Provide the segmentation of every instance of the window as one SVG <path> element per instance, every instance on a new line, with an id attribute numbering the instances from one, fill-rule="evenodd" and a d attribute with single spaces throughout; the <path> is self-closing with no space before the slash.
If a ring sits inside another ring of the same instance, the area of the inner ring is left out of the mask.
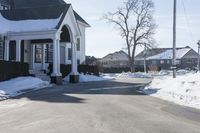
<path id="1" fill-rule="evenodd" d="M 152 65 L 157 65 L 157 61 L 154 60 L 152 61 L 151 62 Z"/>
<path id="2" fill-rule="evenodd" d="M 8 10 L 9 9 L 8 6 L 2 5 L 1 4 L 1 9 L 4 10 Z"/>
<path id="3" fill-rule="evenodd" d="M 80 51 L 80 38 L 77 38 L 77 51 Z"/>
<path id="4" fill-rule="evenodd" d="M 0 60 L 3 60 L 3 38 L 4 37 L 0 36 Z"/>
<path id="5" fill-rule="evenodd" d="M 53 61 L 53 45 L 49 44 L 47 44 L 45 48 L 45 62 L 48 63 L 52 63 Z M 36 45 L 35 46 L 35 62 L 37 63 L 41 63 L 42 59 L 42 45 L 38 45 L 40 44 Z"/>
<path id="6" fill-rule="evenodd" d="M 162 61 L 161 59 L 160 64 L 164 64 L 165 63 L 163 59 Z"/>
<path id="7" fill-rule="evenodd" d="M 53 62 L 53 45 L 49 44 L 47 45 L 46 46 L 46 50 L 45 51 L 47 56 L 46 57 L 46 62 L 51 63 Z"/>
<path id="8" fill-rule="evenodd" d="M 136 63 L 134 64 L 140 65 L 144 65 L 144 61 L 136 61 Z"/>
<path id="9" fill-rule="evenodd" d="M 8 7 L 4 6 L 3 10 L 8 10 Z"/>
<path id="10" fill-rule="evenodd" d="M 71 56 L 72 52 L 71 48 L 68 48 L 68 60 L 71 60 L 72 58 L 72 54 Z"/>
<path id="11" fill-rule="evenodd" d="M 180 60 L 176 60 L 176 64 L 178 65 L 182 63 L 181 62 Z"/>
<path id="12" fill-rule="evenodd" d="M 35 62 L 40 63 L 41 63 L 42 59 L 42 45 L 35 45 Z"/>
<path id="13" fill-rule="evenodd" d="M 170 60 L 167 60 L 167 64 L 170 64 Z"/>

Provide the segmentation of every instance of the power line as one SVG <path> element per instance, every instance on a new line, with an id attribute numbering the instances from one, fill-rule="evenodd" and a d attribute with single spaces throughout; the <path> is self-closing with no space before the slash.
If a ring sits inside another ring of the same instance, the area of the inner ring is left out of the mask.
<path id="1" fill-rule="evenodd" d="M 192 30 L 191 31 L 190 25 L 189 18 L 187 14 L 186 6 L 185 5 L 184 0 L 181 0 L 182 5 L 183 7 L 184 13 L 186 24 L 188 28 L 187 27 L 188 31 L 189 35 L 190 33 L 191 40 L 195 41 Z"/>

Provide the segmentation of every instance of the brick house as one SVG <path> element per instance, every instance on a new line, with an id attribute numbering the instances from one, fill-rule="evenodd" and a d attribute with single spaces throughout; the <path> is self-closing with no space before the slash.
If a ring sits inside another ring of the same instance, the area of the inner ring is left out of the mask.
<path id="1" fill-rule="evenodd" d="M 146 58 L 147 67 L 157 67 L 161 69 L 170 69 L 172 65 L 173 49 L 171 48 L 156 48 L 152 49 L 148 49 L 145 53 L 145 51 L 143 51 L 136 56 L 135 60 L 135 64 L 138 66 L 142 67 L 144 64 L 144 58 Z M 197 67 L 197 64 L 199 56 L 197 52 L 188 46 L 184 47 L 181 47 L 176 49 L 176 53 L 177 59 L 176 64 L 177 62 L 177 68 L 180 69 L 193 69 Z"/>

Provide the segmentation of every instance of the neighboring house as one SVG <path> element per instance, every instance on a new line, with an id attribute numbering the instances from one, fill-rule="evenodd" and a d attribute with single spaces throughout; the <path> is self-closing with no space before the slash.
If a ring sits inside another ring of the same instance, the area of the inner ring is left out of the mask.
<path id="1" fill-rule="evenodd" d="M 135 59 L 135 65 L 139 66 L 143 66 L 144 64 L 144 57 L 146 58 L 146 62 L 148 67 L 152 67 L 155 66 L 161 69 L 171 69 L 172 66 L 173 50 L 172 48 L 157 48 L 153 49 L 149 49 L 145 52 L 146 51 L 143 51 L 136 56 Z M 197 67 L 198 57 L 199 57 L 198 53 L 188 46 L 180 48 L 178 48 L 176 50 L 176 54 L 177 62 L 176 60 L 177 68 L 180 69 L 192 69 L 196 67 Z"/>
<path id="2" fill-rule="evenodd" d="M 85 20 L 74 11 L 71 4 L 67 4 L 64 0 L 0 0 L 0 60 L 13 61 L 24 62 L 30 64 L 30 70 L 46 70 L 49 63 L 53 63 L 53 72 L 51 75 L 52 82 L 56 82 L 59 78 L 61 81 L 61 76 L 59 64 L 72 64 L 72 75 L 77 75 L 77 63 L 85 63 L 85 29 L 90 26 Z"/>
<path id="3" fill-rule="evenodd" d="M 117 51 L 119 52 L 112 53 L 107 55 L 98 61 L 100 66 L 104 68 L 120 68 L 129 67 L 129 62 L 128 55 L 123 51 Z"/>
<path id="4" fill-rule="evenodd" d="M 85 64 L 88 65 L 94 66 L 98 65 L 98 59 L 93 56 L 86 56 L 86 59 Z"/>

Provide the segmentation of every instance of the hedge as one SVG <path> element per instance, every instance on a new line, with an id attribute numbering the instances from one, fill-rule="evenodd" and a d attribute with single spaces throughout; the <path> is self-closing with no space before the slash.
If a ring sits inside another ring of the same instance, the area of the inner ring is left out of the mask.
<path id="1" fill-rule="evenodd" d="M 21 76 L 28 76 L 29 74 L 29 65 L 26 63 L 15 62 L 7 61 L 0 61 L 0 81 L 3 81 L 8 80 L 12 78 L 15 78 Z"/>

